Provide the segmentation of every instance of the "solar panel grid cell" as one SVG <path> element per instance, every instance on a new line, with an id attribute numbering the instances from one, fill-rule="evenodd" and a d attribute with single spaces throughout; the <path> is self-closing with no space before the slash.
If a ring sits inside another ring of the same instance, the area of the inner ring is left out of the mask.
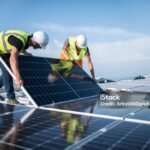
<path id="1" fill-rule="evenodd" d="M 115 127 L 102 135 L 96 138 L 82 147 L 82 149 L 127 149 L 125 150 L 131 149 L 135 149 L 150 148 L 146 143 L 149 142 L 150 126 L 148 125 L 144 125 L 132 123 L 126 123 L 124 122 Z"/>
<path id="2" fill-rule="evenodd" d="M 44 110 L 38 109 L 30 109 L 26 114 L 14 113 L 12 112 L 12 113 L 7 120 L 8 116 L 9 115 L 5 115 L 2 119 L 1 117 L 0 120 L 3 120 L 4 124 L 0 121 L 0 124 L 2 130 L 2 127 L 4 131 L 0 130 L 1 139 L 0 140 L 1 143 L 0 146 L 3 146 L 12 145 L 12 147 L 26 149 L 46 149 L 51 148 L 55 149 L 59 148 L 63 149 L 74 143 L 76 138 L 80 138 L 77 140 L 79 140 L 90 135 L 94 132 L 113 122 L 113 120 L 103 119 L 98 118 L 79 115 L 75 115 Z M 17 117 L 15 116 L 18 116 L 19 120 L 13 119 Z M 11 122 L 12 120 L 13 124 Z M 14 139 L 16 140 L 11 140 Z"/>

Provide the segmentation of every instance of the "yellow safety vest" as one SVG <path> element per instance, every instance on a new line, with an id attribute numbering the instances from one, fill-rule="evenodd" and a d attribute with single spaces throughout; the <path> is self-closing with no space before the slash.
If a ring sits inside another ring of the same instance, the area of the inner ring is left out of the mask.
<path id="1" fill-rule="evenodd" d="M 23 47 L 20 52 L 23 52 L 25 49 L 24 48 L 27 42 L 28 38 L 30 35 L 27 33 L 23 31 L 19 30 L 8 30 L 4 32 L 0 32 L 0 54 L 3 54 L 10 53 L 11 50 L 13 46 L 10 44 L 9 45 L 8 38 L 12 35 L 22 41 L 23 45 Z"/>
<path id="2" fill-rule="evenodd" d="M 69 45 L 70 45 L 68 49 L 67 50 L 68 55 L 69 55 L 71 60 L 80 60 L 84 57 L 86 53 L 88 48 L 82 48 L 80 51 L 79 55 L 78 55 L 75 42 L 76 42 L 76 38 L 72 37 L 70 37 L 69 40 Z"/>
<path id="3" fill-rule="evenodd" d="M 73 67 L 74 67 L 74 63 L 71 61 L 58 60 L 60 61 L 57 63 L 53 63 L 51 64 L 52 70 L 52 71 L 56 71 L 62 75 L 63 77 L 67 77 L 71 75 Z"/>

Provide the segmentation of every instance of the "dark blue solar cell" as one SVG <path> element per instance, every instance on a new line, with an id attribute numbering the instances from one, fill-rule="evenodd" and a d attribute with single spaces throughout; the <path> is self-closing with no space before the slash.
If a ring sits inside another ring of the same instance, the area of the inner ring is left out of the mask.
<path id="1" fill-rule="evenodd" d="M 79 148 L 83 149 L 93 149 L 98 150 L 99 148 L 104 149 L 124 149 L 128 150 L 133 149 L 148 149 L 150 148 L 148 144 L 149 142 L 150 126 L 148 125 L 144 125 L 140 124 L 124 122 L 113 128 L 107 132 L 95 138 L 91 141 Z"/>
<path id="2" fill-rule="evenodd" d="M 56 59 L 47 58 L 41 57 L 23 56 L 19 56 L 19 66 L 21 75 L 24 82 L 24 87 L 28 93 L 33 99 L 37 105 L 37 106 L 46 105 L 59 102 L 67 101 L 80 98 L 85 97 L 96 95 L 100 92 L 102 92 L 102 91 L 98 85 L 89 77 L 85 71 L 78 66 L 75 62 Z M 4 60 L 8 60 L 8 57 L 7 59 L 5 58 Z"/>
<path id="3" fill-rule="evenodd" d="M 87 137 L 101 128 L 113 122 L 113 120 L 109 120 L 105 119 L 95 118 L 87 116 L 76 115 L 70 114 L 51 111 L 45 110 L 28 108 L 28 112 L 27 110 L 26 113 L 18 113 L 20 112 L 15 113 L 12 109 L 10 115 L 5 114 L 5 116 L 1 117 L 0 118 L 0 128 L 1 126 L 0 135 L 0 148 L 4 150 L 5 145 L 3 144 L 9 145 L 9 149 L 16 147 L 15 148 L 15 149 L 19 148 L 26 149 L 37 149 L 41 150 L 58 149 L 64 149 L 71 145 L 72 145 L 76 142 L 77 138 L 77 137 L 81 137 L 77 140 Z M 19 118 L 15 120 L 14 121 L 15 118 Z"/>

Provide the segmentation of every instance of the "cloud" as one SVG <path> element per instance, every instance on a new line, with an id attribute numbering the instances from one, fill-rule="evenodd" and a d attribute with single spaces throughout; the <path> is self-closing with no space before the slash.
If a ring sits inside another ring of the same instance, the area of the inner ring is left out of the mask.
<path id="1" fill-rule="evenodd" d="M 52 39 L 53 44 L 58 48 L 61 48 L 63 44 L 63 42 L 56 39 Z"/>
<path id="2" fill-rule="evenodd" d="M 76 34 L 81 33 L 92 34 L 109 35 L 128 36 L 133 36 L 131 37 L 136 36 L 137 37 L 145 36 L 144 34 L 138 33 L 133 33 L 128 31 L 124 29 L 118 28 L 108 28 L 100 26 L 66 26 L 60 25 L 53 23 L 48 22 L 46 23 L 33 23 L 32 26 L 34 26 L 34 27 L 39 29 L 44 30 L 51 32 L 59 33 L 63 33 L 68 34 L 66 33 Z"/>
<path id="3" fill-rule="evenodd" d="M 90 46 L 91 51 L 92 55 L 93 59 L 94 57 L 95 62 L 103 63 L 114 62 L 126 62 L 146 60 L 150 60 L 150 37 L 145 37 L 143 38 L 138 38 L 130 40 L 120 41 L 109 42 L 99 43 L 91 43 Z"/>
<path id="4" fill-rule="evenodd" d="M 44 49 L 37 49 L 35 50 L 31 47 L 28 51 L 30 52 L 35 56 L 52 57 L 50 58 L 59 58 L 59 54 L 62 48 L 63 42 L 55 39 L 51 39 L 50 43 L 47 45 L 46 49 L 42 50 Z"/>

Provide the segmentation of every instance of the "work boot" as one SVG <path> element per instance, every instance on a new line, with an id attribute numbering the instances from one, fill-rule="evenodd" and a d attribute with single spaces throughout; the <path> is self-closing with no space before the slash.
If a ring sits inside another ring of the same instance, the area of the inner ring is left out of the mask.
<path id="1" fill-rule="evenodd" d="M 4 97 L 0 95 L 0 101 L 4 101 L 6 99 Z"/>
<path id="2" fill-rule="evenodd" d="M 8 99 L 7 103 L 10 104 L 19 104 L 19 102 L 15 99 Z"/>

